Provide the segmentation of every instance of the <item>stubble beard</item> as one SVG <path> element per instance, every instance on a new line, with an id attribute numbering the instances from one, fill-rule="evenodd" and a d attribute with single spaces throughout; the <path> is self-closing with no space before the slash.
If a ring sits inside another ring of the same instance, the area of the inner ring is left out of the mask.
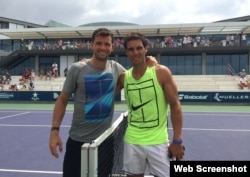
<path id="1" fill-rule="evenodd" d="M 104 52 L 98 52 L 96 53 L 95 54 L 95 58 L 100 61 L 106 61 L 108 58 L 110 54 L 111 53 L 107 54 L 107 52 L 103 53 Z"/>

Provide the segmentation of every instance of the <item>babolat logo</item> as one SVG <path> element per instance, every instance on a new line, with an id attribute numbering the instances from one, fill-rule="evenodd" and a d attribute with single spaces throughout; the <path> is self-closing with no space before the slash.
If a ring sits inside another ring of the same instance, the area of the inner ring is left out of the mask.
<path id="1" fill-rule="evenodd" d="M 179 94 L 179 100 L 206 100 L 208 97 L 208 95 L 191 95 L 183 94 Z"/>
<path id="2" fill-rule="evenodd" d="M 249 97 L 248 95 L 236 94 L 224 94 L 216 93 L 214 97 L 215 100 L 219 102 L 223 100 L 245 100 L 247 99 L 248 101 Z"/>

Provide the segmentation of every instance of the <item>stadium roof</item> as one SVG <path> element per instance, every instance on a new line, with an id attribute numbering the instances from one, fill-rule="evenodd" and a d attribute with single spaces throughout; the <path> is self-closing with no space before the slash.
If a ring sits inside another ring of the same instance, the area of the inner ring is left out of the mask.
<path id="1" fill-rule="evenodd" d="M 226 19 L 218 21 L 216 22 L 233 22 L 246 21 L 250 21 L 250 15 L 246 16 L 243 16 L 234 18 Z"/>
<path id="2" fill-rule="evenodd" d="M 72 26 L 62 23 L 52 20 L 49 20 L 45 25 L 45 26 L 52 27 L 70 27 Z"/>
<path id="3" fill-rule="evenodd" d="M 156 25 L 123 25 L 117 26 L 113 25 L 109 26 L 97 26 L 99 25 L 92 26 L 70 27 L 59 27 L 53 28 L 43 27 L 35 28 L 13 29 L 0 29 L 0 39 L 30 39 L 53 38 L 84 38 L 88 37 L 89 38 L 92 34 L 93 30 L 99 27 L 106 27 L 113 32 L 115 37 L 124 36 L 129 32 L 137 31 L 148 36 L 184 35 L 192 35 L 215 34 L 229 34 L 246 33 L 250 33 L 250 21 L 240 21 L 236 22 L 225 22 L 205 23 L 183 24 Z"/>
<path id="4" fill-rule="evenodd" d="M 93 23 L 89 23 L 78 26 L 81 27 L 93 26 L 91 27 L 98 26 L 124 26 L 128 25 L 126 26 L 133 25 L 137 25 L 139 24 L 124 22 L 95 22 Z"/>
<path id="5" fill-rule="evenodd" d="M 26 27 L 24 28 L 33 28 L 48 27 L 45 25 L 41 25 L 32 23 L 19 20 L 12 19 L 4 17 L 0 17 L 0 22 L 3 22 L 16 24 L 21 25 Z"/>

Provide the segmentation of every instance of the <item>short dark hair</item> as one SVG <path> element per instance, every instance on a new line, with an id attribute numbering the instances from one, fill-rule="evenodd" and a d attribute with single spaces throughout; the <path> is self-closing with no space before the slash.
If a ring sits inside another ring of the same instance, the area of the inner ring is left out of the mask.
<path id="1" fill-rule="evenodd" d="M 92 35 L 92 40 L 91 38 L 92 42 L 93 42 L 97 36 L 108 37 L 106 36 L 111 36 L 112 41 L 113 43 L 113 34 L 109 29 L 105 28 L 99 28 L 95 30 Z"/>
<path id="2" fill-rule="evenodd" d="M 125 38 L 124 41 L 124 46 L 126 50 L 127 48 L 127 44 L 129 41 L 136 40 L 141 40 L 143 44 L 144 47 L 147 48 L 149 44 L 149 42 L 147 38 L 142 34 L 138 32 L 130 32 L 132 33 L 128 33 Z"/>

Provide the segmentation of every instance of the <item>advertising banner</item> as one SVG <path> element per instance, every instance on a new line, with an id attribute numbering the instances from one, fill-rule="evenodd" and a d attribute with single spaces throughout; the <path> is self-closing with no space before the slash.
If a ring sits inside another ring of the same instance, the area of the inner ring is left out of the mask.
<path id="1" fill-rule="evenodd" d="M 250 103 L 250 92 L 179 92 L 178 94 L 180 102 L 195 103 Z M 0 94 L 0 101 L 52 101 L 56 101 L 60 94 L 60 92 L 58 91 L 1 91 Z M 121 101 L 121 96 L 120 94 L 116 96 L 115 100 L 117 101 Z M 74 94 L 72 94 L 69 100 L 72 101 L 74 100 Z"/>
<path id="2" fill-rule="evenodd" d="M 179 100 L 182 102 L 192 102 L 196 103 L 200 102 L 211 103 L 250 103 L 250 92 L 179 92 Z"/>

